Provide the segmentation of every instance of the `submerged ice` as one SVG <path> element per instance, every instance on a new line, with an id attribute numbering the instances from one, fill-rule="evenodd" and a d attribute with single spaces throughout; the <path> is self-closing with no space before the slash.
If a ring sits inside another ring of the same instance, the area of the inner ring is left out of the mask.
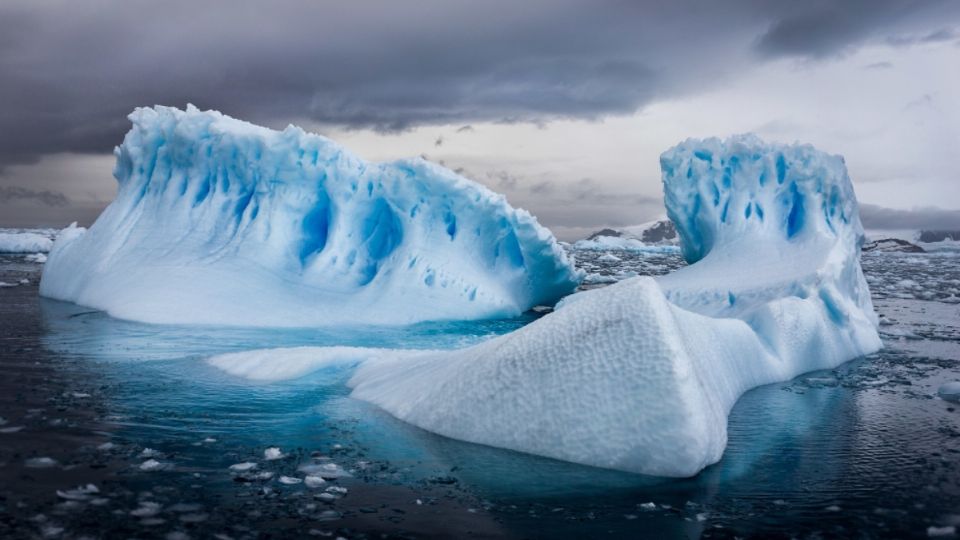
<path id="1" fill-rule="evenodd" d="M 688 266 L 659 278 L 639 277 L 565 298 L 554 312 L 516 331 L 465 349 L 416 353 L 383 350 L 315 351 L 316 362 L 342 361 L 345 356 L 360 363 L 350 382 L 354 397 L 376 404 L 402 420 L 449 437 L 590 465 L 662 476 L 688 476 L 719 460 L 727 443 L 727 415 L 740 395 L 756 386 L 791 378 L 806 371 L 829 368 L 880 348 L 877 322 L 859 261 L 863 233 L 853 189 L 841 157 L 824 154 L 809 146 L 767 144 L 753 136 L 687 141 L 661 155 L 667 212 L 677 227 Z M 246 356 L 213 362 L 231 373 L 267 379 L 277 371 Z M 284 351 L 260 356 L 282 364 Z M 297 351 L 300 369 L 304 369 L 304 350 Z"/>
<path id="2" fill-rule="evenodd" d="M 291 126 L 279 133 L 213 112 L 157 107 L 138 109 L 129 116 L 134 126 L 115 153 L 119 194 L 89 230 L 61 236 L 50 254 L 41 285 L 42 295 L 102 309 L 117 317 L 160 323 L 196 323 L 277 326 L 309 326 L 339 324 L 401 324 L 440 319 L 472 319 L 512 316 L 539 304 L 549 304 L 575 289 L 580 277 L 556 241 L 528 212 L 510 207 L 503 197 L 446 169 L 418 158 L 377 165 L 365 162 L 332 141 Z"/>

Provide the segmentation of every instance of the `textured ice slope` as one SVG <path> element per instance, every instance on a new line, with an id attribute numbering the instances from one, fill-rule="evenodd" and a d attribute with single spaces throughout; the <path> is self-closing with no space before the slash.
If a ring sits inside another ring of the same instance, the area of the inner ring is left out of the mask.
<path id="1" fill-rule="evenodd" d="M 684 255 L 692 265 L 661 278 L 642 277 L 567 297 L 555 312 L 517 331 L 464 350 L 393 357 L 388 351 L 361 365 L 351 381 L 355 397 L 375 403 L 399 418 L 441 435 L 591 465 L 664 476 L 688 476 L 719 460 L 725 447 L 727 415 L 740 395 L 758 385 L 787 379 L 807 371 L 832 367 L 881 347 L 869 294 L 858 260 L 863 236 L 855 196 L 842 159 L 805 146 L 768 145 L 752 135 L 721 140 L 687 141 L 661 155 L 667 212 L 680 231 Z"/>
<path id="2" fill-rule="evenodd" d="M 158 107 L 137 109 L 130 117 L 133 127 L 115 153 L 119 195 L 87 232 L 56 243 L 44 270 L 41 294 L 105 310 L 114 316 L 150 322 L 288 326 L 364 323 L 401 324 L 433 319 L 473 319 L 516 315 L 536 304 L 551 303 L 571 291 L 580 278 L 555 240 L 529 213 L 510 207 L 502 196 L 421 158 L 378 165 L 366 162 L 329 140 L 292 126 L 279 133 L 213 112 Z"/>

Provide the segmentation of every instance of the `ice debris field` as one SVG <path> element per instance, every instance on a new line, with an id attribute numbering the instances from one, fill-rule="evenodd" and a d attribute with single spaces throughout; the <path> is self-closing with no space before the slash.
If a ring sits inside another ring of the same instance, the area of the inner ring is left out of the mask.
<path id="1" fill-rule="evenodd" d="M 355 324 L 407 324 L 428 320 L 458 320 L 516 316 L 534 306 L 552 303 L 575 289 L 581 277 L 551 233 L 526 211 L 510 208 L 503 196 L 421 158 L 382 164 L 367 163 L 334 142 L 292 126 L 280 132 L 236 120 L 216 112 L 158 107 L 138 109 L 129 116 L 134 126 L 115 152 L 118 195 L 90 229 L 59 239 L 50 254 L 40 289 L 43 295 L 104 310 L 116 317 L 148 322 L 302 327 Z"/>
<path id="2" fill-rule="evenodd" d="M 842 159 L 805 145 L 770 145 L 751 135 L 726 139 L 688 140 L 660 156 L 667 212 L 677 229 L 688 266 L 662 276 L 629 278 L 611 286 L 565 296 L 551 313 L 518 330 L 466 348 L 442 351 L 331 347 L 254 350 L 211 357 L 209 363 L 236 376 L 265 382 L 300 377 L 331 364 L 349 364 L 353 397 L 376 404 L 399 419 L 444 436 L 594 466 L 661 476 L 688 477 L 720 459 L 726 446 L 728 414 L 739 397 L 753 387 L 790 378 L 807 371 L 830 368 L 880 348 L 877 323 L 859 259 L 863 235 L 856 199 Z M 159 108 L 138 110 L 132 117 L 135 126 L 118 151 L 119 197 L 89 231 L 60 235 L 44 271 L 41 293 L 146 321 L 302 325 L 348 322 L 393 323 L 443 317 L 477 318 L 507 315 L 563 297 L 581 278 L 552 237 L 526 213 L 508 207 L 501 197 L 424 161 L 375 166 L 359 162 L 327 140 L 290 128 L 278 134 L 215 114 Z M 329 240 L 303 251 L 303 243 L 318 222 Z M 323 192 L 324 219 L 310 221 Z M 437 288 L 440 268 L 448 286 Z M 456 224 L 452 235 L 446 211 Z"/>

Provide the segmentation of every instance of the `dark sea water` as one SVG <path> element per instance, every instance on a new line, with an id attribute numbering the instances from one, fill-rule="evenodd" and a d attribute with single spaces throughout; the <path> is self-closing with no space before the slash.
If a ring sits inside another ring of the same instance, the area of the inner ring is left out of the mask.
<path id="1" fill-rule="evenodd" d="M 736 404 L 729 421 L 729 444 L 722 461 L 690 479 L 662 479 L 591 468 L 446 439 L 402 423 L 374 407 L 349 398 L 347 367 L 326 368 L 298 380 L 264 385 L 234 378 L 206 364 L 205 359 L 220 352 L 295 345 L 353 345 L 416 348 L 458 348 L 520 327 L 539 316 L 478 323 L 435 323 L 400 329 L 277 330 L 155 326 L 117 320 L 87 308 L 38 298 L 39 265 L 17 256 L 0 256 L 0 282 L 25 284 L 0 289 L 0 418 L 0 524 L 0 537 L 98 538 L 417 537 L 619 538 L 848 537 L 865 538 L 950 537 L 960 521 L 960 405 L 936 397 L 939 386 L 960 376 L 960 256 L 948 252 L 923 254 L 868 254 L 863 260 L 882 325 L 885 350 L 833 370 L 808 373 L 793 380 L 751 390 Z M 590 287 L 636 274 L 663 274 L 683 264 L 676 254 L 578 251 L 577 262 L 591 274 Z M 303 480 L 305 468 L 328 477 L 321 487 L 284 483 L 282 476 Z M 279 447 L 282 459 L 265 460 L 264 451 Z M 232 472 L 230 466 L 250 462 L 256 469 Z"/>

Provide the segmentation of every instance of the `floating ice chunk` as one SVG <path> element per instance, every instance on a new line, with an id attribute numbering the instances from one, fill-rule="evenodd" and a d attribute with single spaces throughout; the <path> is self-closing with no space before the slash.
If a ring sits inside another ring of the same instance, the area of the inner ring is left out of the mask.
<path id="1" fill-rule="evenodd" d="M 651 502 L 646 502 L 648 503 L 642 503 L 638 506 L 643 510 L 646 511 L 654 511 L 657 509 L 657 505 L 655 503 Z"/>
<path id="2" fill-rule="evenodd" d="M 40 263 L 41 264 L 47 262 L 47 255 L 44 253 L 37 253 L 33 254 L 29 254 L 25 256 L 25 259 L 30 262 Z"/>
<path id="3" fill-rule="evenodd" d="M 16 433 L 24 429 L 24 426 L 8 426 L 10 427 L 6 427 L 0 428 L 0 433 L 5 434 L 11 434 Z"/>
<path id="4" fill-rule="evenodd" d="M 367 163 L 332 141 L 291 126 L 280 133 L 190 106 L 185 111 L 164 107 L 136 109 L 129 117 L 134 125 L 115 152 L 119 194 L 87 232 L 61 233 L 44 268 L 40 294 L 108 311 L 118 317 L 158 323 L 198 323 L 275 326 L 304 326 L 352 324 L 406 324 L 425 320 L 494 318 L 518 315 L 533 306 L 552 303 L 575 288 L 581 276 L 551 233 L 526 211 L 512 208 L 502 196 L 449 170 L 418 158 L 383 164 Z"/>
<path id="5" fill-rule="evenodd" d="M 264 459 L 268 461 L 277 460 L 287 457 L 282 452 L 280 448 L 276 447 L 271 447 L 264 450 Z"/>
<path id="6" fill-rule="evenodd" d="M 145 458 L 154 457 L 158 455 L 157 451 L 151 448 L 145 448 L 140 452 L 139 456 L 143 458 Z"/>
<path id="7" fill-rule="evenodd" d="M 320 476 L 316 475 L 305 475 L 304 482 L 305 486 L 312 489 L 319 488 L 325 485 L 326 481 Z"/>
<path id="8" fill-rule="evenodd" d="M 143 471 L 150 472 L 156 471 L 163 470 L 169 467 L 169 464 L 166 464 L 154 459 L 148 459 L 139 465 L 139 469 Z"/>
<path id="9" fill-rule="evenodd" d="M 139 507 L 131 511 L 129 515 L 136 517 L 144 518 L 156 516 L 162 508 L 160 504 L 152 501 L 141 501 Z"/>
<path id="10" fill-rule="evenodd" d="M 789 379 L 803 372 L 831 368 L 881 347 L 870 295 L 859 262 L 863 233 L 853 190 L 842 159 L 805 146 L 769 145 L 750 135 L 725 140 L 686 141 L 661 156 L 667 212 L 681 236 L 682 253 L 691 265 L 657 279 L 639 277 L 565 298 L 552 313 L 514 332 L 465 349 L 400 358 L 387 353 L 361 364 L 351 381 L 353 396 L 376 404 L 400 419 L 444 436 L 591 465 L 663 476 L 690 476 L 720 459 L 725 448 L 727 415 L 740 395 L 758 385 Z"/>
<path id="11" fill-rule="evenodd" d="M 609 262 L 613 263 L 622 261 L 622 259 L 611 253 L 606 253 L 596 259 L 597 261 L 604 262 Z"/>
<path id="12" fill-rule="evenodd" d="M 258 466 L 258 464 L 254 462 L 244 462 L 240 463 L 234 464 L 229 467 L 229 470 L 235 472 L 247 472 L 256 469 Z"/>
<path id="13" fill-rule="evenodd" d="M 960 381 L 954 381 L 945 383 L 939 387 L 938 392 L 939 397 L 944 400 L 954 402 L 960 402 Z"/>
<path id="14" fill-rule="evenodd" d="M 298 484 L 303 483 L 302 479 L 295 477 L 286 476 L 282 475 L 278 480 L 281 484 L 290 485 L 294 485 Z"/>
<path id="15" fill-rule="evenodd" d="M 334 479 L 342 477 L 351 476 L 351 474 L 335 463 L 329 462 L 325 462 L 321 463 L 308 463 L 301 465 L 297 470 L 309 475 L 319 476 L 324 479 Z"/>
<path id="16" fill-rule="evenodd" d="M 4 231 L 0 231 L 0 253 L 26 253 L 47 252 L 51 249 L 53 242 L 50 233 L 53 231 L 21 231 L 8 230 Z"/>
<path id="17" fill-rule="evenodd" d="M 48 457 L 37 457 L 33 458 L 30 458 L 25 461 L 25 466 L 29 468 L 49 468 L 57 466 L 58 462 L 52 458 Z"/>
<path id="18" fill-rule="evenodd" d="M 952 536 L 956 535 L 956 527 L 951 525 L 952 526 L 944 526 L 940 527 L 936 526 L 929 526 L 926 531 L 928 537 L 937 537 Z"/>
<path id="19" fill-rule="evenodd" d="M 75 501 L 85 501 L 90 499 L 92 495 L 100 493 L 96 485 L 92 484 L 87 484 L 86 486 L 82 486 L 69 490 L 57 490 L 56 492 L 59 497 L 66 500 Z"/>

